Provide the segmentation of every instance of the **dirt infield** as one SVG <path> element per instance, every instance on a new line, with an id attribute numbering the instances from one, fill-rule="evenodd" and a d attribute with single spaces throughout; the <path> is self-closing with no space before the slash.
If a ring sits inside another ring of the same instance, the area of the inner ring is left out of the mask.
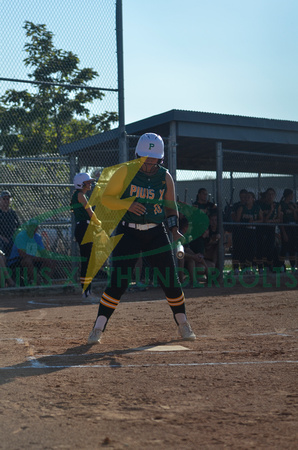
<path id="1" fill-rule="evenodd" d="M 82 304 L 79 295 L 69 294 L 59 295 L 55 294 L 0 297 L 1 307 L 1 431 L 0 449 L 93 449 L 100 448 L 123 449 L 247 449 L 297 449 L 298 435 L 298 354 L 297 289 L 280 290 L 260 288 L 246 289 L 242 286 L 232 288 L 186 289 L 188 317 L 198 338 L 193 342 L 179 341 L 171 312 L 160 289 L 156 288 L 140 293 L 127 293 L 111 319 L 100 345 L 86 346 L 86 340 L 96 315 L 97 305 Z"/>

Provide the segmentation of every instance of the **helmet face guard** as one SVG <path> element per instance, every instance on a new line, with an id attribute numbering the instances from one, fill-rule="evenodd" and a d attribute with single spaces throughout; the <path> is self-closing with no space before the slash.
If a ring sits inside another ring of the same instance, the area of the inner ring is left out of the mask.
<path id="1" fill-rule="evenodd" d="M 136 147 L 135 154 L 136 156 L 143 157 L 157 158 L 159 160 L 163 160 L 164 156 L 164 143 L 161 137 L 154 133 L 146 133 L 140 137 Z"/>
<path id="2" fill-rule="evenodd" d="M 84 187 L 84 183 L 87 181 L 95 181 L 95 179 L 90 177 L 88 173 L 79 173 L 77 174 L 76 174 L 73 180 L 74 187 L 77 189 L 81 189 Z"/>

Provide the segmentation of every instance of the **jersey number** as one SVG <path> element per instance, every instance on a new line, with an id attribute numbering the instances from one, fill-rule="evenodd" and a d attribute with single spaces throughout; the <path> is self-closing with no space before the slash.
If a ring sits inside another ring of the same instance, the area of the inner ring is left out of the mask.
<path id="1" fill-rule="evenodd" d="M 162 213 L 162 209 L 160 205 L 159 204 L 155 204 L 154 207 L 154 214 L 156 215 Z"/>

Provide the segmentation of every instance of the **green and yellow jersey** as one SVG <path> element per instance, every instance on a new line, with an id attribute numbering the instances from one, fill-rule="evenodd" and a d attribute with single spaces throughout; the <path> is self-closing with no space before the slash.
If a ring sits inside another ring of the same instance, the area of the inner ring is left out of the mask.
<path id="1" fill-rule="evenodd" d="M 125 190 L 121 198 L 122 199 L 136 197 L 136 201 L 143 203 L 146 207 L 146 214 L 139 216 L 127 210 L 125 214 L 122 219 L 127 222 L 138 223 L 142 224 L 145 223 L 162 223 L 165 219 L 165 205 L 164 198 L 166 191 L 166 177 L 167 169 L 161 166 L 158 166 L 158 171 L 151 178 L 151 176 L 140 171 L 137 172 L 130 183 Z"/>

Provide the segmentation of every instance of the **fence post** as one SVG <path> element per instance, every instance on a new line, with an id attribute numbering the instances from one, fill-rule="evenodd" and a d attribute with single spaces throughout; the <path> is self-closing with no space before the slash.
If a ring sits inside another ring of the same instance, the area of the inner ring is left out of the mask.
<path id="1" fill-rule="evenodd" d="M 168 168 L 173 178 L 175 186 L 176 186 L 176 181 L 177 175 L 176 177 L 177 165 L 177 160 L 176 139 L 176 122 L 171 120 L 170 125 L 170 131 L 168 143 Z"/>
<path id="2" fill-rule="evenodd" d="M 294 174 L 293 177 L 293 185 L 294 197 L 294 201 L 297 202 L 297 178 L 298 178 L 297 174 Z"/>
<path id="3" fill-rule="evenodd" d="M 118 101 L 119 123 L 119 163 L 127 162 L 128 158 L 126 140 L 125 124 L 124 93 L 124 74 L 123 51 L 123 31 L 122 8 L 122 0 L 117 0 L 116 5 L 116 29 L 117 51 L 118 80 Z"/>
<path id="4" fill-rule="evenodd" d="M 217 196 L 218 218 L 218 226 L 219 232 L 221 236 L 221 239 L 219 247 L 219 260 L 220 282 L 223 278 L 224 258 L 224 247 L 223 242 L 224 238 L 223 221 L 223 203 L 222 199 L 223 185 L 222 179 L 223 165 L 223 155 L 222 142 L 216 142 L 216 168 L 217 176 L 216 180 L 217 184 Z"/>
<path id="5" fill-rule="evenodd" d="M 71 255 L 72 257 L 77 256 L 78 249 L 77 244 L 74 237 L 76 224 L 75 223 L 75 219 L 74 214 L 71 214 Z M 76 157 L 72 154 L 71 153 L 69 161 L 70 175 L 70 183 L 73 184 L 73 180 L 77 170 L 76 165 Z M 78 262 L 72 260 L 75 258 L 72 258 L 71 265 L 72 272 L 74 269 L 78 264 Z M 72 197 L 73 190 L 71 190 L 71 195 Z"/>

